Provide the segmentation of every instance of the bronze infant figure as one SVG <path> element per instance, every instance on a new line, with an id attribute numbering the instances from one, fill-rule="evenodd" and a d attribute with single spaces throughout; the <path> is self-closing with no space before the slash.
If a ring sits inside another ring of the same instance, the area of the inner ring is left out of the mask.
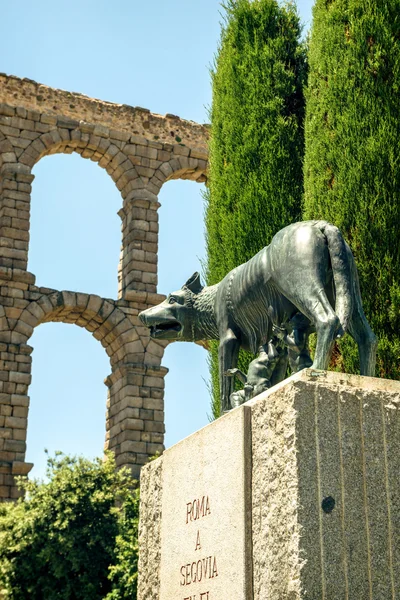
<path id="1" fill-rule="evenodd" d="M 271 341 L 267 345 L 260 347 L 258 356 L 249 364 L 247 375 L 237 368 L 230 369 L 226 371 L 225 375 L 229 377 L 237 377 L 244 385 L 243 389 L 232 393 L 230 397 L 230 403 L 232 408 L 239 406 L 245 402 L 267 390 L 272 386 L 271 378 L 278 361 L 281 359 L 283 354 L 287 354 L 286 350 L 274 346 Z"/>

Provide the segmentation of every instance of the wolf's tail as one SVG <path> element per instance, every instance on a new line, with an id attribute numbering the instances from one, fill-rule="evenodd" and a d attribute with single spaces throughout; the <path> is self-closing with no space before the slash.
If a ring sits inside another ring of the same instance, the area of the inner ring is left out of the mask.
<path id="1" fill-rule="evenodd" d="M 335 312 L 340 322 L 342 331 L 340 328 L 336 337 L 341 337 L 347 330 L 352 313 L 353 307 L 353 298 L 352 271 L 345 240 L 337 227 L 324 221 L 320 221 L 315 224 L 325 236 L 327 243 L 330 256 L 335 287 L 336 302 L 335 303 Z"/>

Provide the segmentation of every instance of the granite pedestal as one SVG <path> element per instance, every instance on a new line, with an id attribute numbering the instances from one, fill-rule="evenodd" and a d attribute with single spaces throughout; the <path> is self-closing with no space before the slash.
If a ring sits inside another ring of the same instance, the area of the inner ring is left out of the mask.
<path id="1" fill-rule="evenodd" d="M 400 382 L 307 369 L 290 378 L 177 444 L 142 470 L 141 485 L 139 600 L 388 600 L 400 597 Z"/>

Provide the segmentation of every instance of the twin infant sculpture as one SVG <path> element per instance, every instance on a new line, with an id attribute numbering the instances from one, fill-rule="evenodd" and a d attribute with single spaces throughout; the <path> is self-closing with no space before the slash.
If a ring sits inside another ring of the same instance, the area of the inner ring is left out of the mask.
<path id="1" fill-rule="evenodd" d="M 348 332 L 358 344 L 361 375 L 374 376 L 377 342 L 363 312 L 356 266 L 352 252 L 337 227 L 325 221 L 306 221 L 289 225 L 276 234 L 270 244 L 248 261 L 229 272 L 221 282 L 213 286 L 203 287 L 197 272 L 177 291 L 169 294 L 165 301 L 140 313 L 141 321 L 149 327 L 151 338 L 180 341 L 219 340 L 219 375 L 222 412 L 243 403 L 285 378 L 288 364 L 293 373 L 310 366 L 316 369 L 327 369 L 335 340 Z M 258 356 L 250 364 L 247 376 L 236 368 L 240 347 Z M 313 362 L 310 356 L 308 338 L 314 331 L 317 335 L 317 343 Z M 234 393 L 234 379 L 236 375 L 244 385 L 244 389 Z"/>

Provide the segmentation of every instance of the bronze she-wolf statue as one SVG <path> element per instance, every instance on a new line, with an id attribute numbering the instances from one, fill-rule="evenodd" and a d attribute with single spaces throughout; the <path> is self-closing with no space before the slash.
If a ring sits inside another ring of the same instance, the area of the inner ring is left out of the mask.
<path id="1" fill-rule="evenodd" d="M 159 305 L 146 310 L 139 315 L 143 323 L 150 328 L 150 336 L 158 339 L 188 341 L 219 339 L 219 372 L 222 410 L 229 410 L 229 400 L 233 390 L 233 377 L 226 372 L 237 367 L 239 348 L 255 353 L 272 339 L 274 332 L 281 331 L 283 342 L 288 335 L 303 340 L 301 351 L 303 359 L 309 357 L 307 340 L 309 333 L 316 331 L 317 343 L 312 368 L 327 370 L 335 339 L 342 337 L 346 331 L 353 337 L 358 346 L 361 375 L 374 376 L 377 342 L 363 312 L 356 266 L 350 249 L 337 227 L 325 221 L 307 221 L 289 225 L 277 233 L 269 244 L 247 262 L 234 269 L 218 284 L 207 287 L 201 286 L 199 274 L 195 273 L 180 290 L 172 293 Z M 307 365 L 307 360 L 300 361 L 297 370 Z M 285 369 L 280 369 L 279 379 L 285 376 Z M 296 364 L 296 353 L 290 363 Z"/>

